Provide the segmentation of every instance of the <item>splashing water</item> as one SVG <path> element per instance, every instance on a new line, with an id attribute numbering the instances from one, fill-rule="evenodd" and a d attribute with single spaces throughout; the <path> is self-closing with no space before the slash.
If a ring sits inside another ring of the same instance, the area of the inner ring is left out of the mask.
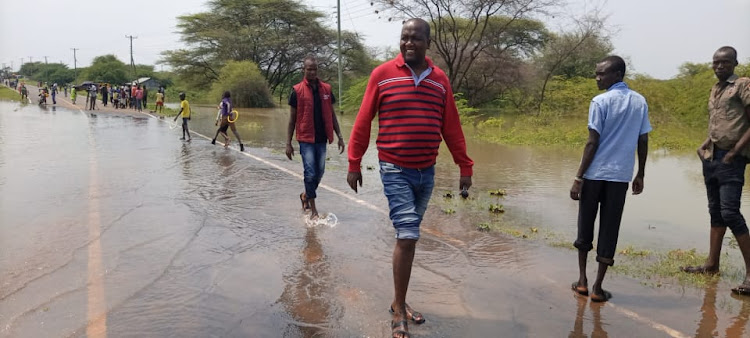
<path id="1" fill-rule="evenodd" d="M 332 213 L 324 214 L 319 215 L 319 217 L 315 219 L 311 219 L 309 214 L 305 215 L 304 219 L 307 226 L 312 227 L 327 226 L 331 228 L 335 227 L 338 223 L 338 219 L 336 215 Z"/>

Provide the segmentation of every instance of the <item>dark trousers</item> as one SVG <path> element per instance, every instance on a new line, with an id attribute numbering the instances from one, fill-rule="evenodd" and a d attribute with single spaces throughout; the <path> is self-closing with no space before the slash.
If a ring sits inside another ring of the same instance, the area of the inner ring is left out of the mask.
<path id="1" fill-rule="evenodd" d="M 614 262 L 613 258 L 615 254 L 622 214 L 629 184 L 625 182 L 617 182 L 593 180 L 584 180 L 579 203 L 578 232 L 574 246 L 583 251 L 589 251 L 593 249 L 594 225 L 597 213 L 601 209 L 599 232 L 597 243 L 597 261 L 612 266 Z"/>
<path id="2" fill-rule="evenodd" d="M 744 176 L 746 165 L 746 158 L 742 156 L 736 156 L 730 164 L 724 164 L 722 161 L 727 152 L 726 150 L 715 149 L 712 160 L 703 160 L 703 171 L 708 200 L 708 206 L 712 227 L 729 227 L 732 232 L 735 236 L 742 235 L 748 233 L 748 228 L 745 220 L 743 216 L 740 212 L 740 202 L 744 180 Z"/>

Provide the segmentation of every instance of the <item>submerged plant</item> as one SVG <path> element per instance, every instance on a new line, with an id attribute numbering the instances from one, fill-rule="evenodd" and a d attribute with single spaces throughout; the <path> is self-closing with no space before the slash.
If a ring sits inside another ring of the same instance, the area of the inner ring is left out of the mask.
<path id="1" fill-rule="evenodd" d="M 490 190 L 489 193 L 490 195 L 495 196 L 504 196 L 506 195 L 506 191 L 503 189 L 496 189 L 494 190 Z"/>
<path id="2" fill-rule="evenodd" d="M 504 213 L 505 211 L 502 204 L 491 204 L 489 207 L 489 211 L 493 213 Z"/>
<path id="3" fill-rule="evenodd" d="M 482 231 L 489 231 L 490 229 L 490 224 L 488 223 L 481 223 L 477 225 L 477 230 Z"/>

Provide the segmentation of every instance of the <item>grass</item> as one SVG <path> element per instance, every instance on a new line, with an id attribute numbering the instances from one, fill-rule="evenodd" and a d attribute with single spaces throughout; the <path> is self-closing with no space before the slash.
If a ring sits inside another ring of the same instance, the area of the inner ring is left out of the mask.
<path id="1" fill-rule="evenodd" d="M 484 193 L 474 194 L 467 199 L 459 198 L 455 192 L 444 191 L 440 194 L 443 198 L 435 199 L 445 217 L 461 219 L 472 225 L 474 231 L 495 233 L 521 240 L 529 240 L 541 242 L 550 247 L 568 250 L 572 253 L 576 251 L 570 234 L 565 235 L 534 225 L 527 224 L 512 217 L 513 209 L 506 210 L 499 202 L 506 197 L 504 190 L 498 189 Z M 680 249 L 666 251 L 650 250 L 627 244 L 620 246 L 615 257 L 616 263 L 610 271 L 640 280 L 644 285 L 659 287 L 670 285 L 701 287 L 717 281 L 721 277 L 683 273 L 679 268 L 683 266 L 704 264 L 707 254 L 699 252 L 695 249 L 686 250 Z M 744 276 L 743 267 L 733 266 L 728 263 L 729 259 L 728 253 L 726 258 L 722 259 L 722 278 L 733 283 L 741 281 Z M 726 247 L 736 249 L 736 244 L 729 240 Z"/>
<path id="2" fill-rule="evenodd" d="M 517 116 L 493 117 L 477 123 L 477 135 L 480 139 L 488 142 L 500 144 L 521 145 L 556 146 L 577 148 L 583 146 L 587 140 L 588 135 L 586 126 L 587 120 L 585 116 L 577 117 L 544 116 L 530 115 L 515 115 Z M 697 147 L 705 138 L 705 126 L 697 127 L 689 126 L 673 119 L 652 118 L 651 121 L 653 129 L 649 136 L 649 145 L 652 149 L 691 150 Z"/>
<path id="3" fill-rule="evenodd" d="M 177 110 L 164 106 L 162 112 L 158 113 L 159 115 L 166 116 L 170 116 L 172 117 L 178 114 L 179 110 Z M 154 102 L 153 104 L 148 104 L 145 109 L 145 110 L 152 111 L 156 111 L 156 107 Z"/>
<path id="4" fill-rule="evenodd" d="M 20 94 L 16 91 L 7 87 L 1 85 L 0 90 L 0 98 L 1 100 L 12 101 L 16 101 L 20 102 Z"/>
<path id="5" fill-rule="evenodd" d="M 632 254 L 620 255 L 617 264 L 611 268 L 613 271 L 643 280 L 644 283 L 649 283 L 657 287 L 667 284 L 675 284 L 702 287 L 712 282 L 717 280 L 718 276 L 713 276 L 698 274 L 685 273 L 680 270 L 680 267 L 702 265 L 707 258 L 707 254 L 698 252 L 694 249 L 689 250 L 675 249 L 667 252 L 657 253 L 637 254 L 645 251 L 634 250 Z M 730 268 L 723 264 L 722 270 L 727 270 Z"/>

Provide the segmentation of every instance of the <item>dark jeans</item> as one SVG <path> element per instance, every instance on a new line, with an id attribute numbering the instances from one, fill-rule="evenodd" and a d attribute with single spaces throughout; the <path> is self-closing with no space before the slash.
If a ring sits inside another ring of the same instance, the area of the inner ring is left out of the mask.
<path id="1" fill-rule="evenodd" d="M 616 250 L 622 213 L 629 184 L 625 182 L 617 182 L 593 180 L 584 180 L 582 187 L 579 205 L 578 226 L 578 234 L 574 246 L 582 251 L 590 251 L 593 247 L 594 225 L 598 210 L 601 209 L 599 232 L 597 244 L 597 261 L 612 266 L 614 262 L 613 258 Z"/>
<path id="2" fill-rule="evenodd" d="M 302 158 L 304 173 L 304 177 L 305 193 L 307 198 L 317 198 L 316 191 L 319 184 L 325 171 L 326 151 L 327 142 L 313 143 L 299 142 L 300 146 L 300 154 Z"/>
<path id="3" fill-rule="evenodd" d="M 711 226 L 714 227 L 729 227 L 735 236 L 742 235 L 748 233 L 748 228 L 744 218 L 740 212 L 740 202 L 744 180 L 744 176 L 746 165 L 746 158 L 742 156 L 736 156 L 730 164 L 724 164 L 722 160 L 727 153 L 727 151 L 715 149 L 713 159 L 709 161 L 703 160 L 703 168 L 704 180 L 706 187 Z"/>

